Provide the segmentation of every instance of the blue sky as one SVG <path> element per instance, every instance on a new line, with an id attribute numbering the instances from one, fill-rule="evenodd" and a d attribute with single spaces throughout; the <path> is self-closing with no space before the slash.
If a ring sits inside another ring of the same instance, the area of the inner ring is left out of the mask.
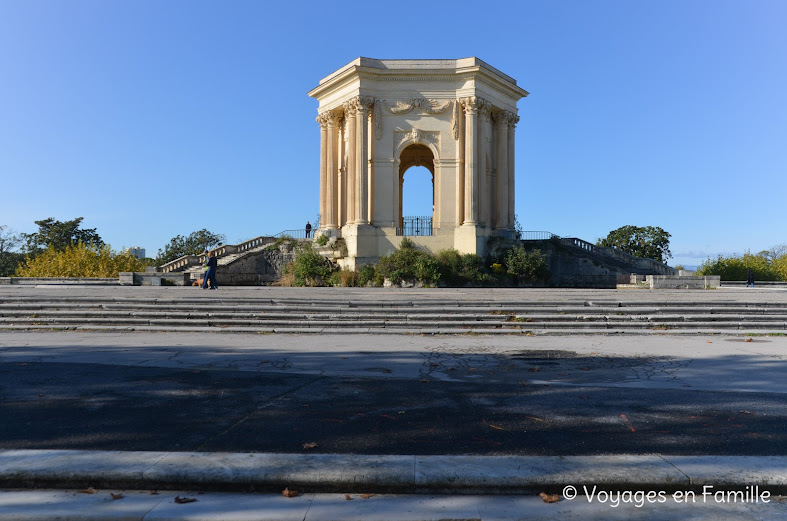
<path id="1" fill-rule="evenodd" d="M 445 58 L 478 57 L 516 79 L 531 95 L 519 102 L 516 172 L 518 218 L 525 230 L 542 230 L 592 241 L 623 225 L 660 226 L 672 234 L 672 264 L 697 264 L 720 253 L 757 252 L 787 241 L 785 198 L 787 188 L 787 3 L 780 0 L 608 1 L 519 1 L 489 3 L 489 13 L 478 2 L 310 2 L 118 0 L 0 0 L 0 176 L 3 192 L 0 222 L 19 232 L 35 232 L 34 221 L 49 217 L 64 220 L 80 217 L 116 249 L 139 244 L 152 256 L 174 236 L 205 228 L 226 235 L 230 243 L 301 226 L 318 213 L 319 127 L 315 121 L 317 102 L 306 95 L 320 79 L 359 56 L 378 58 Z M 423 214 L 427 203 L 406 193 L 405 213 Z M 415 182 L 418 172 L 407 172 L 406 183 Z"/>

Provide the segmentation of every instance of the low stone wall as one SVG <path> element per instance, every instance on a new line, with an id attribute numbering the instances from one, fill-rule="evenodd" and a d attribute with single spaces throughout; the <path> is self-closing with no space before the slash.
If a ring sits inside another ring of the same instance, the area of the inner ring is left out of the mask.
<path id="1" fill-rule="evenodd" d="M 705 289 L 718 288 L 721 284 L 719 276 L 689 276 L 651 275 L 647 275 L 645 279 L 651 289 Z"/>
<path id="2" fill-rule="evenodd" d="M 175 272 L 165 273 L 159 272 L 147 271 L 145 272 L 121 272 L 116 283 L 126 286 L 189 286 L 191 282 L 188 274 L 184 272 Z"/>
<path id="3" fill-rule="evenodd" d="M 57 277 L 0 277 L 0 285 L 119 285 L 118 278 L 79 278 Z"/>

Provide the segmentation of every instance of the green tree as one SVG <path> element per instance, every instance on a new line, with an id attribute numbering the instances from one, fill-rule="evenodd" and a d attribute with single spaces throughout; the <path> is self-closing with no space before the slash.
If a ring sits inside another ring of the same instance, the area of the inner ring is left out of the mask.
<path id="1" fill-rule="evenodd" d="M 227 241 L 224 234 L 215 234 L 205 229 L 197 231 L 193 232 L 186 237 L 178 235 L 170 240 L 163 250 L 159 250 L 156 262 L 158 265 L 162 265 L 186 255 L 197 255 L 202 254 L 204 250 L 214 248 L 223 244 Z"/>
<path id="2" fill-rule="evenodd" d="M 747 273 L 749 269 L 753 272 L 755 281 L 786 280 L 783 271 L 787 266 L 787 255 L 782 255 L 772 258 L 767 250 L 756 255 L 747 252 L 740 256 L 735 255 L 727 256 L 720 255 L 715 259 L 708 259 L 701 264 L 697 271 L 697 275 L 719 275 L 723 281 L 742 281 L 747 279 Z"/>
<path id="3" fill-rule="evenodd" d="M 95 228 L 91 229 L 80 229 L 83 217 L 79 217 L 69 221 L 61 222 L 51 217 L 34 223 L 39 227 L 39 231 L 31 234 L 21 234 L 25 244 L 25 252 L 32 255 L 38 254 L 50 247 L 58 251 L 62 251 L 67 247 L 81 242 L 87 245 L 101 247 L 104 243 Z"/>
<path id="4" fill-rule="evenodd" d="M 652 226 L 640 227 L 626 225 L 610 232 L 606 238 L 597 240 L 597 245 L 607 247 L 613 247 L 640 258 L 648 258 L 663 262 L 672 257 L 669 247 L 670 234 L 661 228 Z"/>
<path id="5" fill-rule="evenodd" d="M 13 251 L 22 243 L 22 238 L 12 230 L 4 225 L 0 225 L 0 276 L 6 277 L 14 274 L 19 264 L 23 261 L 25 257 L 23 253 Z"/>

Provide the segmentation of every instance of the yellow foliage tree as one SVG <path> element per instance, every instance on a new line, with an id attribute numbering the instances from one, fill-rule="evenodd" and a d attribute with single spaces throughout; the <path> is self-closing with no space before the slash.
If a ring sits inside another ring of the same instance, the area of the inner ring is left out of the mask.
<path id="1" fill-rule="evenodd" d="M 80 242 L 75 245 L 67 246 L 64 250 L 59 251 L 50 246 L 47 250 L 33 257 L 27 256 L 24 262 L 16 269 L 16 276 L 23 277 L 90 277 L 111 278 L 118 277 L 119 272 L 145 271 L 146 263 L 127 252 L 119 253 L 113 253 L 108 244 L 97 248 Z"/>

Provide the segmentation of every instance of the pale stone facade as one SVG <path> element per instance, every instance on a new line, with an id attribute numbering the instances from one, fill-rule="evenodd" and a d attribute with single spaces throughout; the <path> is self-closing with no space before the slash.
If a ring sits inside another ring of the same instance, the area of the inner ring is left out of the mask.
<path id="1" fill-rule="evenodd" d="M 371 261 L 394 250 L 402 239 L 396 232 L 402 225 L 402 186 L 404 171 L 413 166 L 424 166 L 431 172 L 433 183 L 432 236 L 414 238 L 417 243 L 433 251 L 453 247 L 463 253 L 484 253 L 487 238 L 495 236 L 512 237 L 514 229 L 515 130 L 518 120 L 516 102 L 529 93 L 516 85 L 516 81 L 476 58 L 452 60 L 382 60 L 359 58 L 324 79 L 308 94 L 319 101 L 317 121 L 320 125 L 320 232 L 344 238 L 348 248 L 347 266 Z"/>

